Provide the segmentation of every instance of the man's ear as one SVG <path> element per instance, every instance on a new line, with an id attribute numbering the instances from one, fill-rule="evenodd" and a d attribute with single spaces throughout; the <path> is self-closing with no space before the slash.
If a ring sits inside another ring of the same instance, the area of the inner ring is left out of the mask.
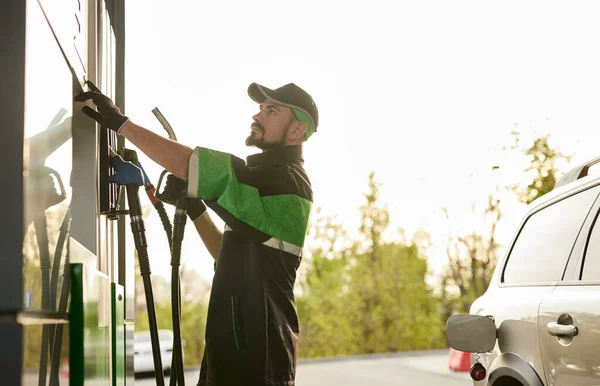
<path id="1" fill-rule="evenodd" d="M 291 132 L 291 137 L 290 139 L 294 140 L 303 139 L 305 135 L 307 128 L 307 126 L 305 122 L 300 121 L 296 121 L 296 123 L 295 127 Z"/>

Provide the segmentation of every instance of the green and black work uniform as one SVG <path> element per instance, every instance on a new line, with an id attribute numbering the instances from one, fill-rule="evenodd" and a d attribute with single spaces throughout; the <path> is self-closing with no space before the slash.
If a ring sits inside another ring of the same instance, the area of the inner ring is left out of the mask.
<path id="1" fill-rule="evenodd" d="M 230 154 L 199 147 L 194 150 L 189 162 L 188 196 L 202 199 L 227 223 L 216 263 L 206 325 L 206 345 L 198 386 L 294 386 L 299 330 L 299 325 L 293 290 L 307 230 L 313 197 L 311 185 L 303 166 L 302 145 L 281 147 L 248 157 L 246 162 Z M 248 89 L 248 94 L 255 102 L 262 103 L 267 99 L 290 108 L 298 120 L 306 124 L 306 140 L 316 131 L 318 126 L 318 110 L 311 96 L 292 82 L 274 90 L 253 82 Z"/>
<path id="2" fill-rule="evenodd" d="M 302 146 L 286 146 L 248 157 L 246 162 L 230 154 L 199 147 L 195 149 L 189 161 L 188 193 L 190 197 L 203 199 L 225 222 L 227 226 L 216 263 L 207 319 L 205 353 L 200 374 L 199 386 L 294 386 L 299 327 L 293 290 L 307 228 L 312 202 L 312 189 L 303 165 Z M 311 96 L 292 82 L 274 90 L 252 83 L 248 90 L 249 96 L 259 104 L 268 99 L 290 108 L 297 119 L 306 124 L 305 139 L 318 129 L 318 110 Z M 118 133 L 129 119 L 93 83 L 88 82 L 91 91 L 76 95 L 75 100 L 81 102 L 92 99 L 98 110 L 85 105 L 81 110 L 101 125 Z M 190 218 L 195 218 L 204 209 L 197 202 Z"/>
<path id="3" fill-rule="evenodd" d="M 299 328 L 293 289 L 307 229 L 312 200 L 312 189 L 303 165 L 302 146 L 288 146 L 247 157 L 247 162 L 230 154 L 198 147 L 191 156 L 187 195 L 203 199 L 226 223 L 220 253 L 217 260 L 210 299 L 206 332 L 206 347 L 200 375 L 199 385 L 219 386 L 224 385 L 294 385 Z"/>

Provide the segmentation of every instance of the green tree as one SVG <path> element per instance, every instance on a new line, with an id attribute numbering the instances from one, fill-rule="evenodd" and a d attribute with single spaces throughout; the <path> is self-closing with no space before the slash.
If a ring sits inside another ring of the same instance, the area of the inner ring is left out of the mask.
<path id="1" fill-rule="evenodd" d="M 358 311 L 351 314 L 353 326 L 358 329 L 358 334 L 353 334 L 363 353 L 389 352 L 436 348 L 443 344 L 442 336 L 439 332 L 441 327 L 436 301 L 431 290 L 425 282 L 425 277 L 428 269 L 426 260 L 420 253 L 415 242 L 409 244 L 397 243 L 387 243 L 382 245 L 376 260 L 371 266 L 360 263 L 371 258 L 368 253 L 358 255 L 356 264 L 352 270 L 352 284 L 349 298 L 354 309 Z"/>
<path id="2" fill-rule="evenodd" d="M 375 176 L 372 172 L 369 176 L 369 190 L 365 195 L 366 203 L 361 207 L 362 223 L 360 230 L 363 239 L 361 252 L 355 255 L 350 274 L 351 278 L 349 297 L 357 312 L 352 313 L 352 326 L 358 329 L 358 333 L 353 334 L 362 352 L 368 353 L 413 350 L 440 347 L 443 341 L 440 331 L 440 321 L 435 298 L 425 280 L 428 269 L 426 257 L 422 253 L 423 240 L 428 240 L 426 232 L 420 232 L 409 242 L 403 241 L 384 242 L 382 237 L 390 222 L 389 212 L 386 206 L 380 203 L 380 184 L 375 181 Z"/>
<path id="3" fill-rule="evenodd" d="M 497 241 L 496 230 L 502 218 L 502 213 L 499 200 L 496 193 L 489 195 L 487 204 L 483 213 L 482 226 L 478 231 L 473 231 L 463 235 L 455 236 L 450 236 L 446 245 L 446 253 L 449 260 L 445 270 L 441 276 L 441 284 L 442 292 L 441 297 L 442 317 L 444 321 L 454 313 L 468 313 L 472 302 L 487 290 L 497 262 L 500 245 Z M 450 223 L 450 215 L 444 207 L 446 218 Z"/>
<path id="4" fill-rule="evenodd" d="M 570 161 L 571 156 L 562 154 L 556 147 L 552 147 L 549 142 L 550 136 L 546 135 L 544 136 L 536 137 L 530 147 L 521 149 L 522 153 L 528 158 L 528 165 L 523 172 L 531 176 L 530 182 L 525 186 L 521 186 L 517 184 L 508 187 L 516 193 L 519 199 L 522 203 L 529 204 L 536 199 L 553 190 L 558 180 L 559 171 L 557 163 L 561 161 Z M 514 142 L 513 148 L 519 149 L 520 143 L 520 132 L 513 132 Z"/>
<path id="5" fill-rule="evenodd" d="M 207 297 L 209 286 L 200 276 L 197 272 L 182 265 L 180 269 L 181 285 L 181 332 L 182 336 L 185 366 L 195 366 L 201 364 L 205 343 L 205 331 L 207 311 Z M 160 276 L 152 275 L 152 284 L 155 297 L 155 306 L 158 329 L 173 329 L 170 293 L 170 283 Z M 149 331 L 148 315 L 142 278 L 139 273 L 138 264 L 136 255 L 135 300 L 135 331 Z"/>
<path id="6" fill-rule="evenodd" d="M 312 225 L 309 239 L 314 241 L 308 248 L 309 252 L 305 262 L 308 266 L 306 276 L 300 283 L 301 293 L 297 301 L 301 327 L 300 354 L 304 357 L 320 357 L 424 349 L 442 347 L 446 344 L 441 333 L 441 323 L 436 299 L 425 281 L 428 267 L 424 252 L 429 244 L 429 235 L 423 231 L 419 232 L 407 243 L 401 230 L 393 242 L 385 242 L 383 235 L 390 223 L 390 215 L 385 204 L 381 204 L 379 184 L 371 172 L 364 205 L 360 208 L 361 219 L 360 240 L 350 241 L 342 225 L 329 218 L 320 218 Z"/>
<path id="7" fill-rule="evenodd" d="M 345 305 L 348 282 L 348 262 L 352 249 L 347 246 L 348 241 L 346 232 L 343 228 L 334 218 L 324 217 L 319 217 L 311 227 L 309 237 L 314 243 L 306 256 L 304 264 L 309 265 L 304 280 L 299 283 L 302 293 L 297 299 L 297 303 L 301 332 L 299 355 L 303 357 L 321 357 L 343 355 L 358 352 L 357 348 L 351 346 L 349 335 L 352 331 L 349 320 L 346 316 L 347 310 Z M 316 214 L 320 213 L 318 208 Z"/>

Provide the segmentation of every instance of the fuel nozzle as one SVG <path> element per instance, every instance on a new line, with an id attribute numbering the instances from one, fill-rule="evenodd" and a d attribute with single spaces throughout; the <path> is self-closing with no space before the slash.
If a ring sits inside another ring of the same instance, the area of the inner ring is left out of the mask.
<path id="1" fill-rule="evenodd" d="M 136 151 L 131 149 L 123 148 L 122 151 L 122 156 L 124 160 L 132 163 L 138 167 L 142 172 L 144 179 L 144 186 L 146 190 L 153 189 L 154 187 L 151 182 L 145 171 L 141 165 L 138 158 Z"/>
<path id="2" fill-rule="evenodd" d="M 163 202 L 158 197 L 157 190 L 151 182 L 144 169 L 139 161 L 137 154 L 134 150 L 123 148 L 121 153 L 125 161 L 128 161 L 133 163 L 141 170 L 144 181 L 143 185 L 147 196 L 152 204 L 158 212 L 161 221 L 166 232 L 170 245 L 172 241 L 172 225 L 171 225 L 167 214 L 165 210 Z"/>
<path id="3" fill-rule="evenodd" d="M 134 236 L 135 245 L 138 250 L 147 248 L 144 225 L 142 219 L 142 211 L 138 193 L 139 187 L 144 185 L 144 178 L 142 170 L 132 163 L 124 160 L 118 155 L 113 155 L 110 160 L 110 164 L 115 170 L 115 174 L 111 176 L 111 181 L 126 187 L 127 196 L 132 229 Z M 142 259 L 140 259 L 140 268 L 143 275 L 146 270 L 150 273 L 149 264 L 142 264 Z"/>
<path id="4" fill-rule="evenodd" d="M 157 188 L 156 196 L 162 201 L 175 206 L 182 196 L 182 194 L 187 188 L 187 183 L 182 179 L 174 175 L 169 173 L 165 170 L 161 174 L 158 185 L 159 189 L 166 174 L 166 180 L 164 188 L 161 193 Z"/>
<path id="5" fill-rule="evenodd" d="M 110 181 L 122 185 L 130 185 L 141 186 L 145 185 L 145 180 L 144 173 L 141 168 L 129 161 L 125 161 L 121 156 L 114 154 L 113 155 L 110 160 L 110 165 L 115 169 L 115 173 L 110 177 Z"/>

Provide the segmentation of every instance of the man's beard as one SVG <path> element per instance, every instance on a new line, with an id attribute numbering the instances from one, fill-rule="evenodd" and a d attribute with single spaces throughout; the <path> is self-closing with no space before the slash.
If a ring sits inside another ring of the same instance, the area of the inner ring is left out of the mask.
<path id="1" fill-rule="evenodd" d="M 254 133 L 247 137 L 245 142 L 247 146 L 253 146 L 258 148 L 264 151 L 272 150 L 278 148 L 284 147 L 288 131 L 291 125 L 291 121 L 283 130 L 280 139 L 276 141 L 266 142 L 264 136 L 264 130 L 261 125 L 257 125 L 261 131 L 263 137 L 259 139 L 254 136 Z"/>

